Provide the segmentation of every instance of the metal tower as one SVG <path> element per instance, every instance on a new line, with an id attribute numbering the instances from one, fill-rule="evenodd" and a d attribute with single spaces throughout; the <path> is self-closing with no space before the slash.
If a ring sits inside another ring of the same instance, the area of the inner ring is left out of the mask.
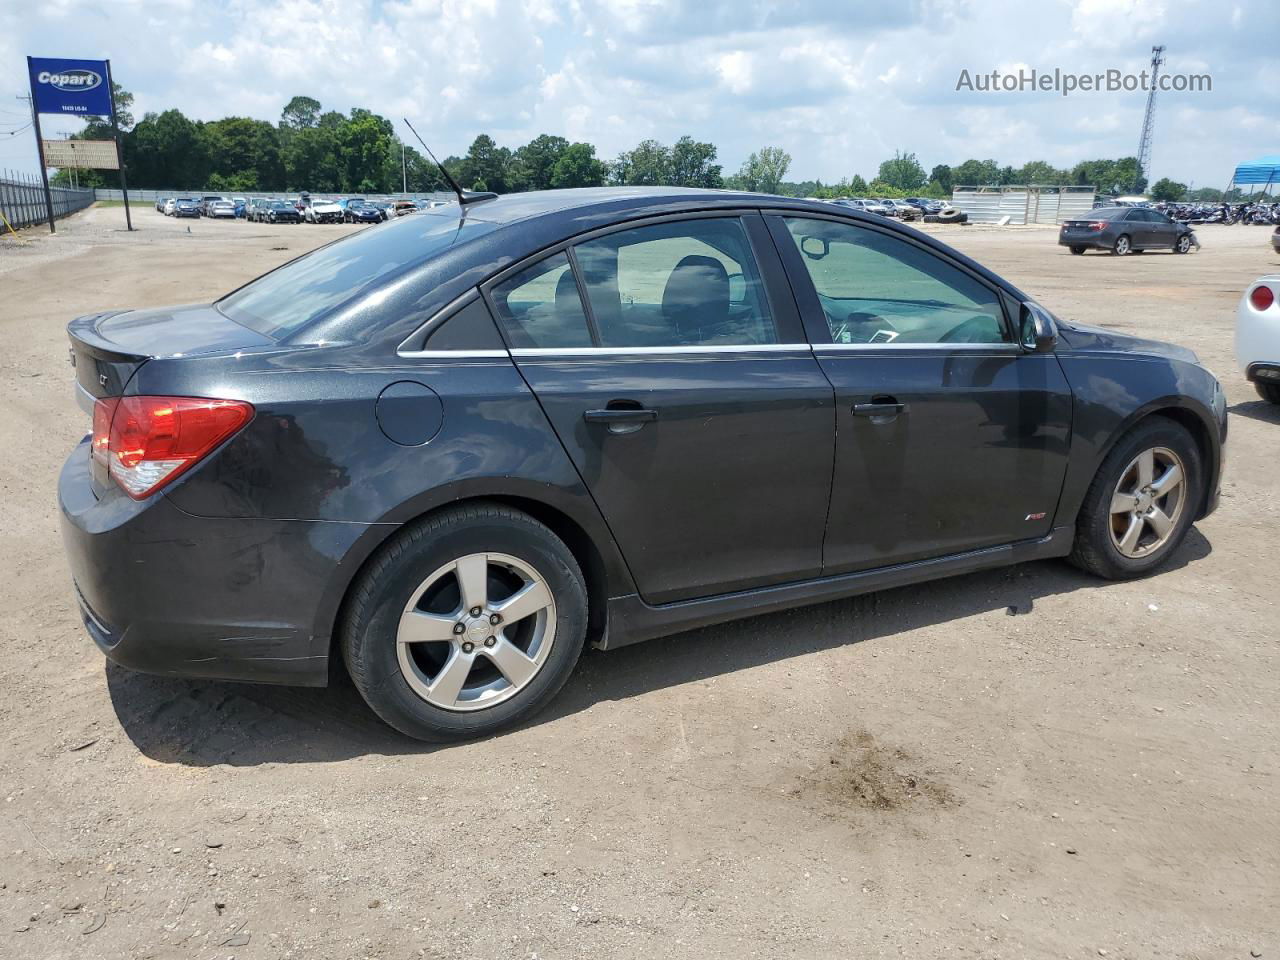
<path id="1" fill-rule="evenodd" d="M 1137 159 L 1140 176 L 1147 177 L 1150 164 L 1156 101 L 1157 81 L 1160 67 L 1164 62 L 1165 46 L 1153 46 L 1150 70 L 1150 87 L 1140 139 Z"/>

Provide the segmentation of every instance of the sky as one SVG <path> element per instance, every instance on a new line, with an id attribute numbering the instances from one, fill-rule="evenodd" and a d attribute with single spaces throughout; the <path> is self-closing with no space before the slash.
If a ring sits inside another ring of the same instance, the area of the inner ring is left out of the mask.
<path id="1" fill-rule="evenodd" d="M 293 94 L 306 94 L 343 113 L 358 105 L 394 119 L 399 132 L 412 143 L 399 118 L 407 115 L 438 156 L 462 153 L 479 132 L 513 149 L 542 132 L 593 143 L 605 160 L 649 137 L 670 143 L 684 133 L 716 144 L 725 173 L 735 172 L 749 153 L 765 145 L 785 147 L 793 159 L 788 178 L 833 181 L 858 173 L 868 180 L 895 150 L 915 153 L 924 167 L 987 158 L 1015 166 L 1036 158 L 1067 168 L 1080 160 L 1135 155 L 1146 101 L 1144 92 L 986 92 L 956 89 L 960 76 L 1032 69 L 1086 74 L 1145 70 L 1153 43 L 1165 44 L 1168 72 L 1211 75 L 1212 92 L 1159 92 L 1151 180 L 1166 176 L 1198 186 L 1225 187 L 1235 163 L 1280 152 L 1280 86 L 1275 81 L 1277 22 L 1275 0 L 536 0 L 0 0 L 0 169 L 37 170 L 34 139 L 27 129 L 25 55 L 111 60 L 115 79 L 135 94 L 134 116 L 175 107 L 196 120 L 242 115 L 274 121 Z M 77 128 L 76 120 L 48 117 L 45 136 Z"/>

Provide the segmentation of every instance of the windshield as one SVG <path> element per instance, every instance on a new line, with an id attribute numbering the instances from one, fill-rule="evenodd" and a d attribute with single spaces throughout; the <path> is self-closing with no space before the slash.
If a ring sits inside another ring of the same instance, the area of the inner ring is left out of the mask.
<path id="1" fill-rule="evenodd" d="M 263 276 L 216 302 L 218 309 L 228 317 L 260 333 L 277 338 L 294 333 L 337 308 L 355 300 L 380 282 L 385 282 L 454 245 L 471 240 L 495 229 L 494 225 L 480 221 L 459 221 L 456 216 L 402 217 L 368 232 L 358 233 L 299 258 Z"/>

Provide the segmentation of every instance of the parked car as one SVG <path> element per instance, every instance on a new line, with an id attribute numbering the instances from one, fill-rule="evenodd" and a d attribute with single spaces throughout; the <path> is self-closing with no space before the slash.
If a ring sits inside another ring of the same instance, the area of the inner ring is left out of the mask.
<path id="1" fill-rule="evenodd" d="M 876 201 L 885 208 L 889 215 L 904 220 L 913 220 L 918 219 L 921 214 L 915 207 L 908 203 L 894 199 L 885 199 Z"/>
<path id="2" fill-rule="evenodd" d="M 260 218 L 269 223 L 279 223 L 284 222 L 301 223 L 303 219 L 295 204 L 291 202 L 279 200 L 271 200 L 266 203 L 260 213 Z"/>
<path id="3" fill-rule="evenodd" d="M 847 207 L 851 209 L 881 216 L 888 216 L 887 210 L 883 205 L 860 198 L 843 198 L 831 202 L 838 205 Z"/>
<path id="4" fill-rule="evenodd" d="M 397 730 L 426 740 L 479 737 L 528 718 L 556 695 L 587 643 L 607 649 L 720 621 L 1029 559 L 1066 556 L 1086 571 L 1111 579 L 1149 575 L 1174 556 L 1193 522 L 1216 508 L 1227 425 L 1220 384 L 1188 349 L 1061 321 L 1013 285 L 929 235 L 830 204 L 756 194 L 629 187 L 511 194 L 425 212 L 322 246 L 207 305 L 90 314 L 69 323 L 78 394 L 92 405 L 92 433 L 69 456 L 58 483 L 64 541 L 86 629 L 109 658 L 127 667 L 182 676 L 324 685 L 338 656 L 368 704 Z"/>
<path id="5" fill-rule="evenodd" d="M 175 212 L 177 202 L 177 198 L 167 198 L 164 202 L 162 212 L 167 216 L 172 216 Z"/>
<path id="6" fill-rule="evenodd" d="M 1280 294 L 1280 274 L 1263 276 L 1253 283 L 1241 298 L 1237 308 L 1235 340 L 1235 351 L 1238 366 L 1246 379 L 1254 384 L 1259 396 L 1272 403 L 1280 404 L 1280 303 L 1276 302 Z"/>
<path id="7" fill-rule="evenodd" d="M 167 202 L 167 198 L 156 198 L 154 206 L 156 211 L 164 213 L 165 205 Z"/>
<path id="8" fill-rule="evenodd" d="M 243 197 L 231 197 L 234 208 L 234 216 L 238 219 L 245 217 L 248 203 L 247 199 Z"/>
<path id="9" fill-rule="evenodd" d="M 384 219 L 383 212 L 380 208 L 367 201 L 358 199 L 351 199 L 347 204 L 344 211 L 344 221 L 348 223 L 363 223 L 380 222 Z"/>
<path id="10" fill-rule="evenodd" d="M 1280 226 L 1277 226 L 1271 236 L 1271 243 L 1273 247 L 1273 251 L 1280 256 Z"/>
<path id="11" fill-rule="evenodd" d="M 1114 206 L 1090 210 L 1087 219 L 1064 221 L 1061 227 L 1058 244 L 1069 248 L 1072 254 L 1080 255 L 1089 249 L 1106 250 L 1118 256 L 1155 249 L 1169 249 L 1184 255 L 1197 245 L 1192 227 L 1187 224 L 1173 221 L 1159 211 L 1150 208 L 1133 206 Z"/>
<path id="12" fill-rule="evenodd" d="M 173 213 L 174 218 L 188 217 L 186 218 L 199 218 L 201 215 L 200 205 L 199 201 L 189 198 L 180 198 L 175 201 Z"/>
<path id="13" fill-rule="evenodd" d="M 342 223 L 344 216 L 344 211 L 337 203 L 329 199 L 309 197 L 304 210 L 304 219 L 310 223 Z"/>
<path id="14" fill-rule="evenodd" d="M 200 212 L 202 216 L 210 216 L 210 205 L 214 202 L 223 200 L 223 197 L 215 195 L 207 195 L 200 198 L 198 202 L 200 207 Z"/>
<path id="15" fill-rule="evenodd" d="M 268 205 L 277 198 L 251 198 L 246 207 L 246 220 L 249 222 L 266 222 L 266 214 L 268 209 Z"/>
<path id="16" fill-rule="evenodd" d="M 394 212 L 394 216 L 398 217 L 417 212 L 419 207 L 413 200 L 403 199 L 395 201 L 392 205 L 392 209 Z"/>
<path id="17" fill-rule="evenodd" d="M 218 200 L 208 201 L 205 206 L 205 215 L 211 218 L 218 218 L 233 219 L 237 216 L 234 202 L 228 199 L 220 199 Z"/>

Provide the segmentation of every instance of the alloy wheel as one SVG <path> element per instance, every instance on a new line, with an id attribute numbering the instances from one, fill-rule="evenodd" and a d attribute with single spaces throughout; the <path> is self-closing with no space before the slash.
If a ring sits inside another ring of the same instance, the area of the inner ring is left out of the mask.
<path id="1" fill-rule="evenodd" d="M 555 639 L 556 617 L 555 600 L 544 578 L 528 563 L 510 555 L 495 553 L 468 554 L 436 570 L 414 590 L 402 613 L 397 631 L 397 653 L 402 676 L 415 693 L 433 706 L 452 711 L 479 711 L 510 699 L 527 686 L 544 666 Z"/>
<path id="2" fill-rule="evenodd" d="M 1130 252 L 1131 244 L 1128 236 L 1122 236 L 1117 239 L 1114 250 L 1117 255 L 1122 256 L 1126 255 Z"/>
<path id="3" fill-rule="evenodd" d="M 1135 559 L 1149 556 L 1164 546 L 1174 534 L 1186 504 L 1187 478 L 1183 460 L 1172 450 L 1164 446 L 1141 451 L 1122 472 L 1113 493 L 1110 510 L 1110 531 L 1113 544 L 1124 557 Z"/>

